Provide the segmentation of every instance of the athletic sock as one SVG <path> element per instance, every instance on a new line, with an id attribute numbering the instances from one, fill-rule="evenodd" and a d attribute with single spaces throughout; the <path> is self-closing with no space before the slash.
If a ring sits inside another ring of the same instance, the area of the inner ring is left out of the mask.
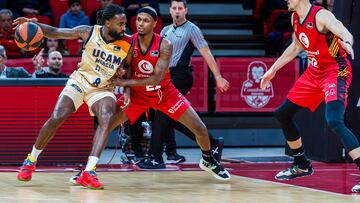
<path id="1" fill-rule="evenodd" d="M 212 163 L 214 159 L 212 158 L 211 154 L 211 150 L 203 151 L 202 149 L 202 158 L 206 161 Z"/>
<path id="2" fill-rule="evenodd" d="M 302 145 L 301 147 L 296 149 L 292 149 L 291 148 L 294 159 L 294 163 L 295 165 L 299 165 L 300 168 L 305 168 L 309 166 L 310 164 L 310 163 L 307 159 L 304 152 Z"/>
<path id="3" fill-rule="evenodd" d="M 87 164 L 85 170 L 85 171 L 89 171 L 93 170 L 97 163 L 99 159 L 99 158 L 94 156 L 90 156 L 89 155 Z"/>
<path id="4" fill-rule="evenodd" d="M 33 159 L 35 161 L 37 161 L 37 159 L 40 154 L 43 150 L 39 150 L 35 148 L 35 147 L 34 145 L 30 155 Z"/>

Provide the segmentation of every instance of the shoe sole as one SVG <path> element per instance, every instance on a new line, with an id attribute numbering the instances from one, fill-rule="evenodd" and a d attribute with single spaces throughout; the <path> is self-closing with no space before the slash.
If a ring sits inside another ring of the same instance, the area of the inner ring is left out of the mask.
<path id="1" fill-rule="evenodd" d="M 18 181 L 24 182 L 28 182 L 32 179 L 27 180 L 25 179 L 17 178 Z"/>
<path id="2" fill-rule="evenodd" d="M 231 179 L 231 175 L 229 173 L 229 178 L 225 179 L 221 177 L 214 173 L 211 169 L 206 167 L 200 163 L 199 166 L 201 169 L 213 175 L 216 179 L 224 181 L 229 181 Z"/>
<path id="3" fill-rule="evenodd" d="M 292 178 L 277 178 L 275 175 L 275 179 L 280 181 L 285 180 L 291 180 L 295 179 L 309 176 L 313 175 L 314 171 L 310 174 L 304 175 L 303 176 L 299 176 Z"/>
<path id="4" fill-rule="evenodd" d="M 100 188 L 96 188 L 89 186 L 85 187 L 92 190 L 103 190 L 104 188 L 104 186 L 98 187 Z"/>
<path id="5" fill-rule="evenodd" d="M 184 160 L 167 160 L 166 163 L 169 164 L 178 164 L 186 161 Z"/>

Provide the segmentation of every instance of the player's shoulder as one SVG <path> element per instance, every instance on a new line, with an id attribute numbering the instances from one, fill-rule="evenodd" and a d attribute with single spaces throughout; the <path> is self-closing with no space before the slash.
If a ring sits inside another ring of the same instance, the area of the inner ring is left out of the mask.
<path id="1" fill-rule="evenodd" d="M 129 35 L 125 33 L 123 38 L 121 39 L 124 41 L 128 42 L 128 43 L 132 44 L 133 39 L 132 35 Z"/>

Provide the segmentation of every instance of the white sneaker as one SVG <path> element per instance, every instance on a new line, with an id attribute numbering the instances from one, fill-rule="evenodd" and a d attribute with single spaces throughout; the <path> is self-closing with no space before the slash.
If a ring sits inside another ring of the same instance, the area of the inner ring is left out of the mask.
<path id="1" fill-rule="evenodd" d="M 206 171 L 213 175 L 216 179 L 223 180 L 225 181 L 230 180 L 231 176 L 227 170 L 218 162 L 214 160 L 214 163 L 212 163 L 205 161 L 202 157 L 199 164 L 199 166 L 201 169 Z"/>

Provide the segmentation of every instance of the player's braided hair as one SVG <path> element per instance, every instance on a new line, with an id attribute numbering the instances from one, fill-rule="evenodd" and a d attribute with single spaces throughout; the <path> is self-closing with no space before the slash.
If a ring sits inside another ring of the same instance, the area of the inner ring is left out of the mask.
<path id="1" fill-rule="evenodd" d="M 102 25 L 104 24 L 106 20 L 109 20 L 115 16 L 115 15 L 120 14 L 124 14 L 124 8 L 114 4 L 111 4 L 109 5 L 103 9 L 98 11 L 97 14 L 97 24 Z"/>

